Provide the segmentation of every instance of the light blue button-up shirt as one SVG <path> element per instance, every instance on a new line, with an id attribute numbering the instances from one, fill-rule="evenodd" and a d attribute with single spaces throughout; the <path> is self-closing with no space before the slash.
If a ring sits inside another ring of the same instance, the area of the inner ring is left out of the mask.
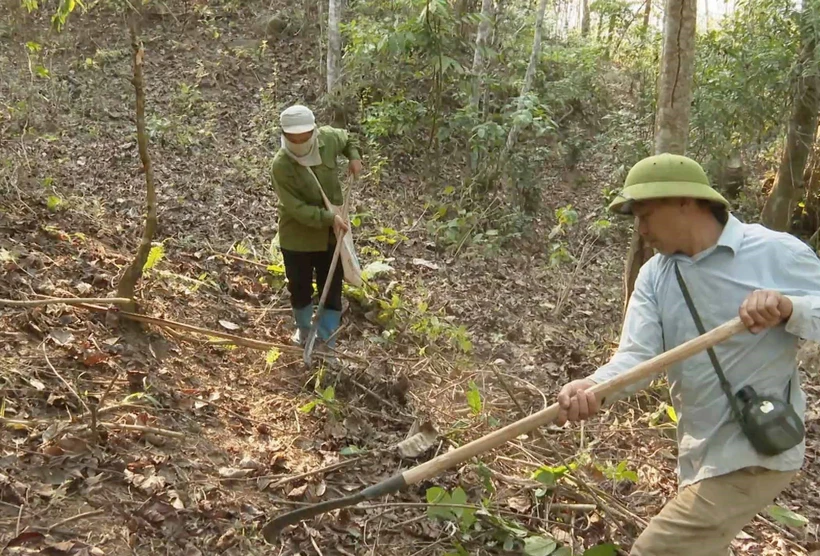
<path id="1" fill-rule="evenodd" d="M 618 349 L 611 360 L 589 377 L 597 383 L 606 380 L 699 335 L 676 278 L 673 265 L 676 261 L 706 330 L 710 330 L 737 316 L 740 305 L 749 294 L 758 288 L 776 290 L 789 297 L 793 304 L 793 313 L 787 322 L 759 333 L 741 332 L 713 348 L 734 393 L 749 384 L 759 393 L 789 398 L 799 416 L 804 419 L 806 399 L 801 387 L 796 361 L 799 337 L 820 342 L 820 260 L 806 244 L 789 234 L 776 232 L 757 224 L 744 224 L 731 214 L 716 245 L 694 256 L 657 254 L 642 266 L 629 302 Z M 672 404 L 677 414 L 678 465 L 679 487 L 749 466 L 759 466 L 774 470 L 795 470 L 801 468 L 805 452 L 805 442 L 779 455 L 769 456 L 759 454 L 747 439 L 732 415 L 729 404 L 707 352 L 704 351 L 667 369 Z M 621 395 L 631 394 L 649 385 L 650 380 L 626 389 Z"/>

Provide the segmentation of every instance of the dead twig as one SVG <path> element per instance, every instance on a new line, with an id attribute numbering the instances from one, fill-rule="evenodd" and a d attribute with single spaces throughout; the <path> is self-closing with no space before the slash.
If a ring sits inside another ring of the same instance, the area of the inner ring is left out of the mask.
<path id="1" fill-rule="evenodd" d="M 323 556 L 322 552 L 317 545 L 315 540 L 308 530 L 306 524 L 303 524 L 305 529 L 308 534 L 310 538 L 311 543 L 316 551 L 317 551 L 318 556 Z"/>
<path id="2" fill-rule="evenodd" d="M 88 518 L 93 517 L 107 513 L 107 510 L 103 509 L 99 509 L 91 511 L 78 514 L 62 520 L 44 529 L 47 534 L 54 530 L 60 527 L 79 520 Z"/>
<path id="3" fill-rule="evenodd" d="M 181 432 L 141 425 L 136 425 L 113 423 L 103 422 L 97 424 L 100 426 L 111 429 L 120 429 L 129 431 L 149 433 L 155 434 L 160 436 L 164 436 L 177 439 L 184 439 L 187 435 Z"/>
<path id="4" fill-rule="evenodd" d="M 317 469 L 296 475 L 285 477 L 269 485 L 268 488 L 278 488 L 294 481 L 315 475 L 326 473 L 344 467 L 351 465 L 365 458 L 367 456 L 360 456 L 349 460 L 346 460 Z"/>
<path id="5" fill-rule="evenodd" d="M 179 439 L 183 439 L 187 436 L 185 433 L 147 426 L 105 422 L 98 422 L 98 427 L 148 433 Z M 55 422 L 46 420 L 31 420 L 13 419 L 0 417 L 0 424 L 5 424 L 15 426 L 35 427 L 36 426 L 51 425 Z M 89 426 L 86 425 L 72 426 L 71 422 L 59 421 L 58 422 L 67 426 L 64 432 L 80 432 Z"/>
<path id="6" fill-rule="evenodd" d="M 91 417 L 91 426 L 92 438 L 95 444 L 98 443 L 98 438 L 96 422 L 97 418 L 96 411 L 96 406 L 93 410 L 77 392 L 58 372 L 51 363 L 48 357 L 45 344 L 42 345 L 45 360 L 49 368 L 80 402 L 85 408 L 88 413 Z"/>
<path id="7" fill-rule="evenodd" d="M 20 307 L 29 307 L 42 306 L 60 303 L 68 305 L 80 305 L 88 303 L 108 303 L 116 305 L 128 305 L 132 300 L 124 298 L 48 298 L 39 300 L 28 300 L 24 301 L 18 300 L 0 299 L 0 305 Z"/>

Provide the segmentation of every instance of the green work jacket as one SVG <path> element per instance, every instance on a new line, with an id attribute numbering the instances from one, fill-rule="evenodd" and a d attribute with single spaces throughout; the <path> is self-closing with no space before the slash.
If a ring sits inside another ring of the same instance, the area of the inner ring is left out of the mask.
<path id="1" fill-rule="evenodd" d="M 334 239 L 330 230 L 334 220 L 334 213 L 326 209 L 321 194 L 309 169 L 300 165 L 289 156 L 281 147 L 270 164 L 270 176 L 273 187 L 278 197 L 279 227 L 279 242 L 281 248 L 294 251 L 325 251 Z M 324 126 L 319 128 L 319 149 L 322 161 L 320 165 L 311 167 L 329 201 L 334 205 L 341 206 L 344 200 L 337 169 L 337 156 L 342 153 L 348 160 L 360 160 L 359 144 L 355 135 L 343 129 Z"/>

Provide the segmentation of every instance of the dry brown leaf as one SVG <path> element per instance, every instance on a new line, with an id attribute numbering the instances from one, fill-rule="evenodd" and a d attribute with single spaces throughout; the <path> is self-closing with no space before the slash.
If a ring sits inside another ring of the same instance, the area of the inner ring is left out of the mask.
<path id="1" fill-rule="evenodd" d="M 218 471 L 220 477 L 232 479 L 246 477 L 252 473 L 254 469 L 246 469 L 227 467 L 221 467 Z"/>
<path id="2" fill-rule="evenodd" d="M 49 337 L 53 339 L 57 344 L 62 346 L 66 345 L 70 343 L 74 340 L 74 336 L 71 332 L 67 330 L 58 329 L 54 329 L 49 332 Z"/>
<path id="3" fill-rule="evenodd" d="M 293 488 L 287 495 L 290 498 L 298 498 L 303 496 L 306 491 L 308 485 L 306 483 L 298 487 Z"/>
<path id="4" fill-rule="evenodd" d="M 418 428 L 418 421 L 416 421 L 411 428 L 407 438 L 397 445 L 399 455 L 404 458 L 415 458 L 422 454 L 434 446 L 437 440 L 438 433 L 434 426 L 429 421 L 424 423 Z"/>
<path id="5" fill-rule="evenodd" d="M 87 452 L 89 449 L 88 443 L 84 440 L 77 437 L 69 436 L 64 436 L 57 444 L 61 449 L 67 452 L 80 453 Z"/>
<path id="6" fill-rule="evenodd" d="M 82 363 L 86 366 L 93 366 L 101 363 L 109 359 L 111 356 L 103 352 L 97 352 L 86 356 Z"/>
<path id="7" fill-rule="evenodd" d="M 237 541 L 235 530 L 230 529 L 219 538 L 216 545 L 217 550 L 224 551 L 234 545 Z"/>
<path id="8" fill-rule="evenodd" d="M 258 470 L 264 468 L 263 464 L 253 459 L 246 455 L 247 456 L 243 457 L 239 464 L 239 468 L 246 469 Z"/>
<path id="9" fill-rule="evenodd" d="M 36 532 L 32 531 L 26 531 L 18 535 L 6 544 L 6 548 L 21 546 L 24 544 L 31 543 L 40 542 L 45 539 L 45 535 L 41 533 Z"/>
<path id="10" fill-rule="evenodd" d="M 525 495 L 521 495 L 519 496 L 515 496 L 508 499 L 505 502 L 507 506 L 519 512 L 524 513 L 529 512 L 532 506 L 532 502 L 530 497 Z"/>
<path id="11" fill-rule="evenodd" d="M 162 475 L 157 475 L 153 466 L 146 466 L 142 474 L 134 473 L 127 469 L 123 472 L 127 481 L 147 494 L 152 495 L 157 493 L 165 487 L 166 483 L 165 479 Z"/>

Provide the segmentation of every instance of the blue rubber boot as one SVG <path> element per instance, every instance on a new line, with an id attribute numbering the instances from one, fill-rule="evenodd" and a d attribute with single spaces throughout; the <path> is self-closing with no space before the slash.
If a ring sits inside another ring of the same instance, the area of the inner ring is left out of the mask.
<path id="1" fill-rule="evenodd" d="M 311 326 L 311 322 L 313 315 L 313 304 L 309 304 L 304 307 L 299 309 L 293 309 L 294 318 L 296 322 L 297 330 L 291 338 L 291 340 L 295 345 L 302 346 L 305 344 L 309 335 Z"/>
<path id="2" fill-rule="evenodd" d="M 320 319 L 318 329 L 318 338 L 322 340 L 325 345 L 331 349 L 335 349 L 336 338 L 335 336 L 331 337 L 340 325 L 341 315 L 341 311 L 332 310 L 325 308 Z"/>

